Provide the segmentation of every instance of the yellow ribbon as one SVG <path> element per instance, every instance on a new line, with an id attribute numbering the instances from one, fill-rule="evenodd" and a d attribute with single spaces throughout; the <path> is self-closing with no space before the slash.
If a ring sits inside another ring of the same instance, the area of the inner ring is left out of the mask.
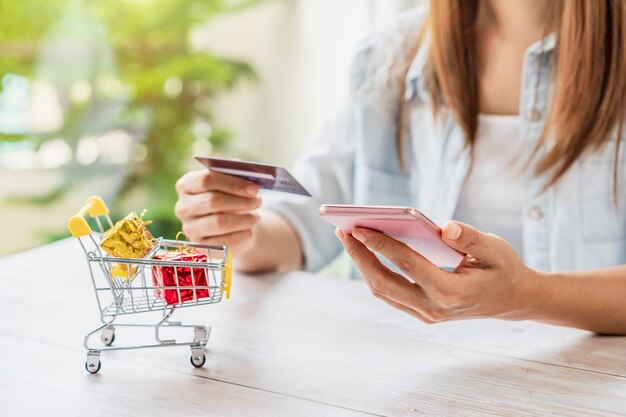
<path id="1" fill-rule="evenodd" d="M 139 217 L 139 220 L 145 225 L 149 225 L 153 223 L 153 221 L 151 220 L 143 220 L 143 216 L 146 214 L 147 210 L 148 209 L 144 208 Z"/>
<path id="2" fill-rule="evenodd" d="M 189 253 L 194 252 L 193 248 L 187 246 L 189 240 L 187 236 L 181 231 L 180 231 L 176 234 L 175 239 L 175 241 L 179 242 L 179 236 L 183 236 L 185 240 L 184 241 L 185 243 L 181 245 L 177 246 L 176 251 L 179 252 L 185 252 Z"/>

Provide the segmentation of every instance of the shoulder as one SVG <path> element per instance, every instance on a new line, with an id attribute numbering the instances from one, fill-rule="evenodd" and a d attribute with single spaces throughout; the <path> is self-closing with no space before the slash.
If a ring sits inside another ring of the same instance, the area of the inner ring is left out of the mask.
<path id="1" fill-rule="evenodd" d="M 350 77 L 350 85 L 353 96 L 357 98 L 362 98 L 374 95 L 383 94 L 390 95 L 393 91 L 389 90 L 394 79 L 400 73 L 406 72 L 407 66 L 412 58 L 411 54 L 415 52 L 415 48 L 428 16 L 428 6 L 421 6 L 400 14 L 393 22 L 380 30 L 374 32 L 361 41 L 358 46 L 352 62 Z"/>

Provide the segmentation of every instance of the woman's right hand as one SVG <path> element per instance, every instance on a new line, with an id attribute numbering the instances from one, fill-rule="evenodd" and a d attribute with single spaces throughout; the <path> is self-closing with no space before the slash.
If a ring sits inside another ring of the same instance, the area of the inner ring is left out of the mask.
<path id="1" fill-rule="evenodd" d="M 181 220 L 183 233 L 193 242 L 216 245 L 227 245 L 235 254 L 246 251 L 253 246 L 255 226 L 259 223 L 260 217 L 253 211 L 261 206 L 261 200 L 258 196 L 259 186 L 252 182 L 236 177 L 207 170 L 190 172 L 181 177 L 176 184 L 176 188 L 179 198 L 175 207 L 175 214 Z"/>

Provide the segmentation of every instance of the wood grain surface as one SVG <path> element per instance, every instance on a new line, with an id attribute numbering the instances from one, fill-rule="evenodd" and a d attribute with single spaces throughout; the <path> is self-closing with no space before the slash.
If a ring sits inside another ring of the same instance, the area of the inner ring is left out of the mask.
<path id="1" fill-rule="evenodd" d="M 600 337 L 587 332 L 534 323 L 479 320 L 426 325 L 388 307 L 371 296 L 363 282 L 338 280 L 300 272 L 257 276 L 235 275 L 231 299 L 218 304 L 178 310 L 173 317 L 191 323 L 212 325 L 213 330 L 207 348 L 207 364 L 198 370 L 189 365 L 189 348 L 175 347 L 129 351 L 103 352 L 101 373 L 90 375 L 84 369 L 83 335 L 100 323 L 84 254 L 76 241 L 69 239 L 0 260 L 0 406 L 2 415 L 179 416 L 348 416 L 371 415 L 394 416 L 626 416 L 626 337 Z M 144 340 L 152 334 L 120 328 L 116 331 L 116 343 Z M 145 315 L 147 322 L 155 316 Z"/>

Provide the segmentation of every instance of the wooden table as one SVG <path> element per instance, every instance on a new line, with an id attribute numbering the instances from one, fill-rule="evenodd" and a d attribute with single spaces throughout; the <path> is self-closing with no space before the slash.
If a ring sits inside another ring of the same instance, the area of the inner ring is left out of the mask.
<path id="1" fill-rule="evenodd" d="M 362 282 L 335 280 L 304 273 L 260 276 L 235 276 L 232 299 L 218 304 L 176 311 L 175 317 L 213 325 L 205 367 L 196 370 L 189 363 L 189 348 L 179 347 L 103 353 L 101 373 L 90 375 L 84 370 L 83 334 L 100 323 L 83 253 L 75 240 L 66 240 L 0 260 L 0 313 L 0 414 L 7 416 L 47 415 L 70 416 L 198 416 L 354 416 L 373 415 L 396 416 L 477 416 L 488 415 L 517 416 L 561 415 L 582 416 L 626 415 L 626 337 L 598 337 L 587 332 L 525 322 L 481 320 L 427 326 L 373 299 Z M 117 338 L 136 336 L 119 332 Z"/>

